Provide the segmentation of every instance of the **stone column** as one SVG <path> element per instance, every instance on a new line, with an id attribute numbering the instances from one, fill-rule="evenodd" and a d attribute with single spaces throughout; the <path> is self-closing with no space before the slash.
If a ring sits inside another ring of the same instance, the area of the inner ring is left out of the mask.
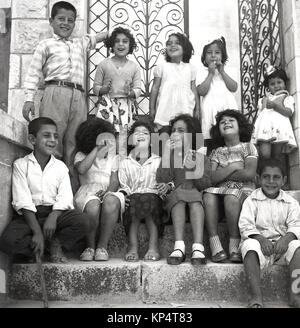
<path id="1" fill-rule="evenodd" d="M 290 80 L 290 84 L 289 89 L 291 94 L 295 100 L 295 113 L 292 118 L 292 123 L 298 146 L 300 145 L 300 0 L 281 0 L 282 10 L 283 44 L 286 70 Z M 289 156 L 290 170 L 290 183 L 291 189 L 300 189 L 300 154 L 298 149 Z"/>

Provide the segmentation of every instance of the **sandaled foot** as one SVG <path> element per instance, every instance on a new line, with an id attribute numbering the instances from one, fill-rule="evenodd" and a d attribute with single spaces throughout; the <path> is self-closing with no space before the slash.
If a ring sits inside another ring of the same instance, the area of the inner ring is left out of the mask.
<path id="1" fill-rule="evenodd" d="M 175 249 L 167 258 L 167 263 L 171 265 L 178 265 L 184 262 L 186 257 L 185 253 L 180 249 Z"/>
<path id="2" fill-rule="evenodd" d="M 130 262 L 135 262 L 139 261 L 139 257 L 137 252 L 133 251 L 129 251 L 125 256 L 125 261 Z"/>
<path id="3" fill-rule="evenodd" d="M 224 250 L 221 251 L 214 255 L 212 255 L 212 259 L 211 257 L 212 262 L 217 262 L 215 263 L 222 262 L 227 259 L 227 256 Z"/>
<path id="4" fill-rule="evenodd" d="M 160 259 L 160 254 L 156 251 L 152 250 L 148 250 L 144 257 L 144 261 L 159 261 Z"/>
<path id="5" fill-rule="evenodd" d="M 264 308 L 264 305 L 261 299 L 257 298 L 250 300 L 247 306 L 249 308 Z"/>
<path id="6" fill-rule="evenodd" d="M 95 254 L 95 258 L 94 256 L 95 261 L 108 261 L 109 259 L 109 255 L 106 249 L 104 248 L 97 248 Z"/>
<path id="7" fill-rule="evenodd" d="M 86 248 L 82 253 L 80 256 L 80 260 L 83 261 L 93 261 L 95 253 L 95 250 L 92 248 Z"/>
<path id="8" fill-rule="evenodd" d="M 68 261 L 62 250 L 60 242 L 56 239 L 55 239 L 50 242 L 50 261 L 53 263 L 67 263 Z"/>
<path id="9" fill-rule="evenodd" d="M 195 249 L 192 251 L 191 258 L 191 264 L 193 265 L 197 265 L 206 264 L 206 260 L 204 252 L 204 246 L 202 251 L 199 249 Z"/>

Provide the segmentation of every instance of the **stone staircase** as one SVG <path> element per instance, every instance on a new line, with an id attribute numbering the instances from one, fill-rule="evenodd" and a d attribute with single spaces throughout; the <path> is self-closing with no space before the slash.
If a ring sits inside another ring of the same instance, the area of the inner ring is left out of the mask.
<path id="1" fill-rule="evenodd" d="M 173 229 L 172 225 L 166 226 L 164 235 L 160 242 L 161 261 L 155 262 L 146 262 L 142 260 L 147 248 L 148 237 L 145 226 L 141 225 L 139 234 L 140 254 L 140 261 L 135 263 L 129 263 L 123 260 L 128 245 L 123 227 L 118 223 L 109 245 L 109 252 L 112 258 L 107 262 L 91 262 L 85 263 L 78 260 L 80 252 L 80 246 L 69 255 L 71 261 L 66 264 L 60 264 L 44 263 L 44 268 L 47 291 L 49 300 L 55 302 L 70 302 L 80 304 L 95 304 L 99 305 L 114 304 L 121 307 L 130 304 L 143 304 L 143 306 L 193 302 L 200 304 L 216 303 L 221 304 L 247 304 L 248 296 L 248 288 L 244 271 L 242 264 L 223 263 L 218 264 L 208 261 L 207 265 L 197 266 L 191 266 L 190 259 L 192 234 L 190 224 L 186 224 L 186 243 L 187 257 L 186 262 L 178 266 L 171 266 L 166 263 L 166 258 L 173 248 Z M 42 299 L 42 295 L 39 277 L 36 264 L 12 264 L 8 273 L 8 295 L 11 305 L 18 300 L 36 301 Z M 279 304 L 288 304 L 288 267 L 274 266 L 263 273 L 262 284 L 264 300 L 272 303 L 274 307 L 279 307 Z M 221 222 L 219 226 L 221 241 L 226 251 L 228 250 L 228 236 L 225 222 Z M 210 255 L 209 251 L 207 234 L 205 233 L 204 243 L 208 259 Z M 300 202 L 300 192 L 289 192 Z"/>

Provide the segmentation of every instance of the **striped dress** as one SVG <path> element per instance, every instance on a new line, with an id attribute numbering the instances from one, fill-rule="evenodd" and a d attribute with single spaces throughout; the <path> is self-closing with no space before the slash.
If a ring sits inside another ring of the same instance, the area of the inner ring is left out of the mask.
<path id="1" fill-rule="evenodd" d="M 237 145 L 232 147 L 226 146 L 217 148 L 212 152 L 210 157 L 211 163 L 216 162 L 218 166 L 223 168 L 235 162 L 244 162 L 248 158 L 257 158 L 258 154 L 255 146 L 251 143 L 241 143 Z M 250 194 L 255 188 L 254 178 L 252 181 L 235 181 L 229 180 L 218 183 L 215 187 L 211 187 L 205 190 L 204 192 L 223 195 L 234 195 L 243 202 Z"/>

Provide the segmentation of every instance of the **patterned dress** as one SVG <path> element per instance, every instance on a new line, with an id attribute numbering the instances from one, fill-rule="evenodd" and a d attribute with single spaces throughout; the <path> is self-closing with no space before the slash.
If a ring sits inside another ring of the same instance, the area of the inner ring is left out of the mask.
<path id="1" fill-rule="evenodd" d="M 241 143 L 237 145 L 232 147 L 223 146 L 216 149 L 211 153 L 210 159 L 212 163 L 214 162 L 218 164 L 218 167 L 224 168 L 231 164 L 235 162 L 241 162 L 245 163 L 246 158 L 257 158 L 258 154 L 255 146 L 251 143 Z M 228 180 L 218 183 L 215 187 L 211 187 L 205 190 L 204 192 L 215 194 L 226 195 L 234 195 L 243 202 L 255 188 L 254 180 L 250 181 L 236 181 Z"/>

